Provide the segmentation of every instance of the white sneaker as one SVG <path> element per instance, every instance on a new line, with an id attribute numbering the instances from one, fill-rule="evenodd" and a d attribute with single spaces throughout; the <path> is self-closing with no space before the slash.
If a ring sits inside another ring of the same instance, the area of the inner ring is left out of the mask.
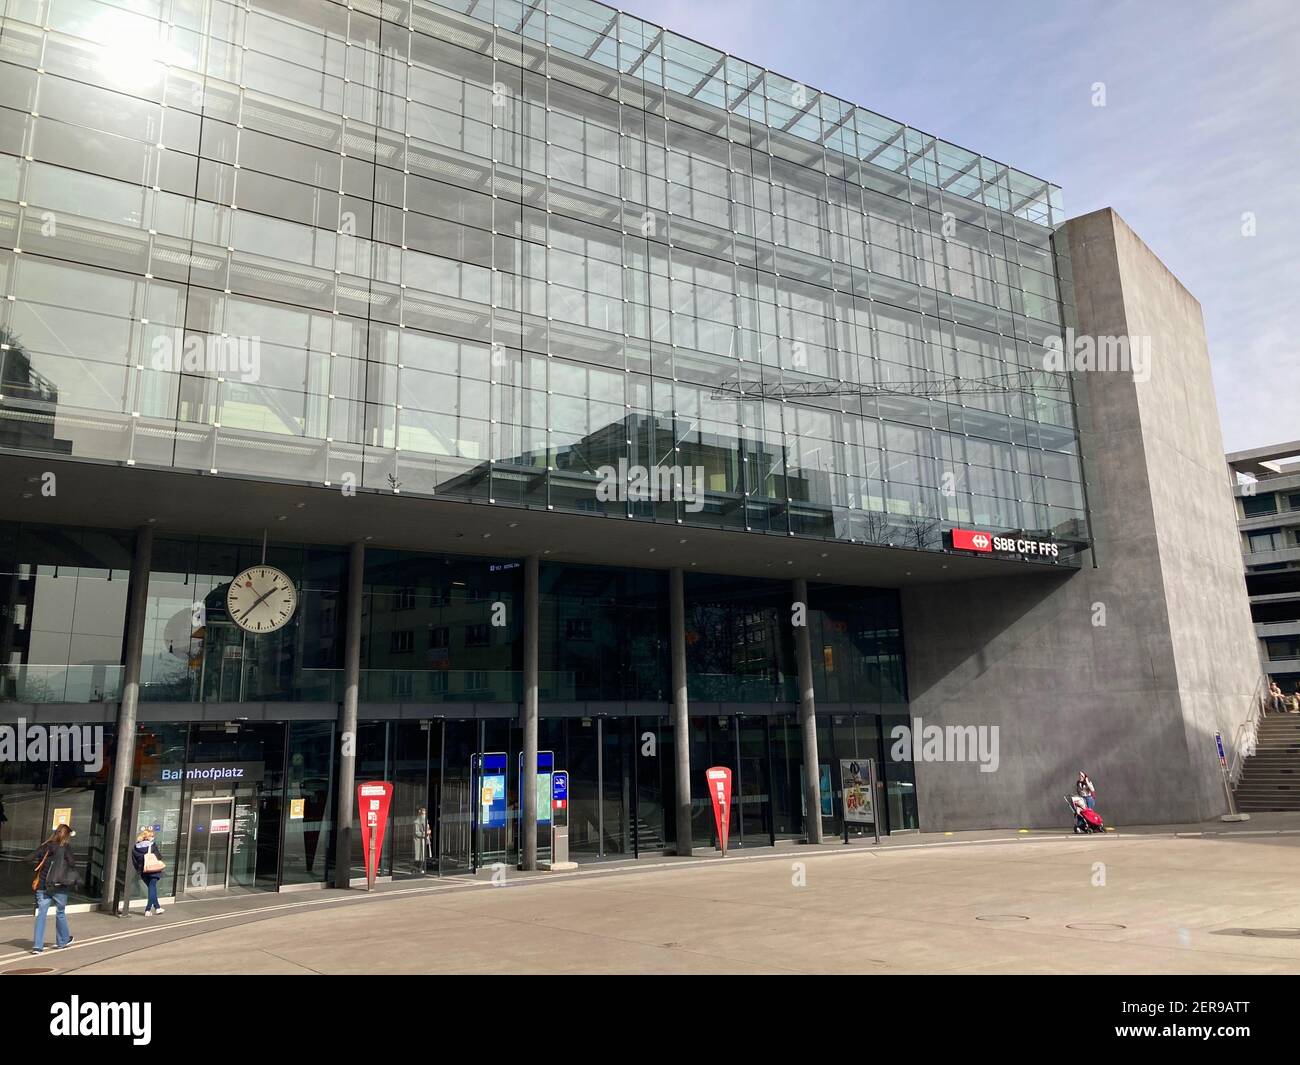
<path id="1" fill-rule="evenodd" d="M 154 916 L 161 916 L 163 913 L 163 909 L 160 905 L 154 909 Z"/>

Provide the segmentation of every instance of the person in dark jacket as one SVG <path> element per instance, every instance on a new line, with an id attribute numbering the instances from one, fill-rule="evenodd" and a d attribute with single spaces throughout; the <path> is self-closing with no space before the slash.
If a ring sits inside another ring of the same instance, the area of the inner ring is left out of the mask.
<path id="1" fill-rule="evenodd" d="M 78 881 L 75 858 L 69 841 L 73 833 L 67 825 L 60 825 L 45 842 L 29 856 L 36 872 L 36 912 L 33 954 L 41 954 L 45 947 L 45 929 L 47 913 L 52 902 L 56 908 L 56 947 L 63 950 L 73 942 L 66 915 L 68 892 Z"/>
<path id="2" fill-rule="evenodd" d="M 163 874 L 163 865 L 162 856 L 152 829 L 146 827 L 139 833 L 131 854 L 133 864 L 148 892 L 148 899 L 145 910 L 145 916 L 161 915 L 163 911 L 158 899 L 157 886 Z M 158 866 L 154 869 L 147 869 L 145 864 Z M 149 855 L 156 861 L 147 863 Z"/>

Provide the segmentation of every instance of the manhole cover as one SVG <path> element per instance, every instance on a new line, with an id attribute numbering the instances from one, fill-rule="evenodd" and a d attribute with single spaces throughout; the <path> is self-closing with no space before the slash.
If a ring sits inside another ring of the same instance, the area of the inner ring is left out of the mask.
<path id="1" fill-rule="evenodd" d="M 5 970 L 0 975 L 43 975 L 52 973 L 56 971 L 53 967 L 38 967 L 36 968 L 25 968 Z"/>
<path id="2" fill-rule="evenodd" d="M 1122 930 L 1126 929 L 1126 925 L 1115 923 L 1077 923 L 1075 924 L 1067 924 L 1067 929 L 1087 931 L 1099 931 Z"/>
<path id="3" fill-rule="evenodd" d="M 993 914 L 991 915 L 979 915 L 975 919 L 979 921 L 998 922 L 1025 921 L 1029 920 L 1028 916 L 1011 914 Z"/>

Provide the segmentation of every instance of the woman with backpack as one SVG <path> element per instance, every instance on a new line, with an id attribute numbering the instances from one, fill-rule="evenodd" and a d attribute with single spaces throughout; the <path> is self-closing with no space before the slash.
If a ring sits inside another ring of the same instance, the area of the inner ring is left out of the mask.
<path id="1" fill-rule="evenodd" d="M 158 899 L 157 886 L 163 874 L 165 867 L 153 830 L 147 827 L 140 831 L 131 854 L 133 864 L 148 892 L 148 899 L 145 910 L 145 916 L 161 915 L 163 911 Z"/>
<path id="2" fill-rule="evenodd" d="M 35 865 L 35 874 L 32 885 L 36 900 L 36 912 L 33 955 L 44 952 L 46 916 L 52 902 L 56 908 L 56 947 L 63 950 L 73 942 L 65 912 L 70 888 L 75 886 L 79 878 L 74 855 L 69 840 L 73 834 L 67 825 L 60 825 L 43 844 L 28 857 Z"/>

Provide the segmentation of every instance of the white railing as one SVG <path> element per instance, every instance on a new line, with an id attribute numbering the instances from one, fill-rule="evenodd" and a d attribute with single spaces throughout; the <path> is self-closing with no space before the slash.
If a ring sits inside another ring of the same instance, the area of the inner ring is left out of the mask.
<path id="1" fill-rule="evenodd" d="M 1245 759 L 1254 753 L 1256 748 L 1259 720 L 1264 710 L 1267 694 L 1268 675 L 1261 673 L 1251 697 L 1247 716 L 1236 729 L 1232 743 L 1232 759 L 1228 773 L 1229 783 L 1234 788 L 1238 783 Z"/>

